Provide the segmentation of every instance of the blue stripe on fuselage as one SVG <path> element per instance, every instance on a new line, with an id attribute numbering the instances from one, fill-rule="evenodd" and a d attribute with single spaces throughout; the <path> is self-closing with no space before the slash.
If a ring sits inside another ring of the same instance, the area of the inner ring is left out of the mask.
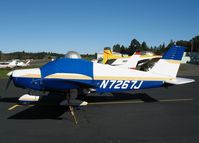
<path id="1" fill-rule="evenodd" d="M 131 90 L 135 90 L 149 88 L 161 87 L 163 85 L 163 81 L 140 81 L 134 80 L 136 81 L 132 80 L 101 80 L 99 81 L 95 81 L 97 86 L 96 91 L 99 92 L 113 92 L 120 91 Z"/>
<path id="2" fill-rule="evenodd" d="M 81 80 L 73 79 L 75 80 L 57 79 L 46 79 L 36 78 L 14 77 L 13 79 L 15 86 L 28 89 L 38 90 L 43 91 L 43 90 L 48 91 L 54 91 L 52 90 L 59 91 L 63 91 L 68 89 L 72 89 L 86 87 L 94 87 L 93 84 L 93 80 Z"/>
<path id="3" fill-rule="evenodd" d="M 86 87 L 87 88 L 95 88 L 97 92 L 113 92 L 129 90 L 135 90 L 149 88 L 161 87 L 163 85 L 163 81 L 152 81 L 124 80 L 81 80 L 75 79 L 71 80 L 61 79 L 51 79 L 31 78 L 19 78 L 14 77 L 13 79 L 16 86 L 24 88 L 28 88 L 36 90 L 46 90 L 46 91 L 50 90 L 63 91 L 69 89 L 82 88 Z"/>
<path id="4" fill-rule="evenodd" d="M 43 88 L 41 82 L 41 78 L 31 78 L 17 77 L 13 77 L 13 81 L 16 87 L 19 87 L 29 89 L 38 90 L 42 90 Z"/>

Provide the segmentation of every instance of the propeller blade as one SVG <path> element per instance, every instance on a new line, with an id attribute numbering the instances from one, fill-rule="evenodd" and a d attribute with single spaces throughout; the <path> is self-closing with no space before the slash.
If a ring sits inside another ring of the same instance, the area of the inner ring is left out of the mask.
<path id="1" fill-rule="evenodd" d="M 11 71 L 8 73 L 7 74 L 8 77 L 12 76 L 13 72 L 14 71 Z"/>
<path id="2" fill-rule="evenodd" d="M 5 90 L 6 88 L 6 91 L 9 87 L 12 80 L 12 75 L 13 71 L 10 72 L 6 75 L 9 76 L 6 86 Z"/>

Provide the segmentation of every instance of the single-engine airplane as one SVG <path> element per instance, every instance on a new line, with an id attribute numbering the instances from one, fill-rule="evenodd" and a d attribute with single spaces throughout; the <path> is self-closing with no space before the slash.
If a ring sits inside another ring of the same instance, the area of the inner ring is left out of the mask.
<path id="1" fill-rule="evenodd" d="M 176 77 L 185 48 L 180 46 L 172 46 L 152 68 L 148 72 L 131 69 L 120 68 L 120 67 L 95 63 L 86 60 L 80 59 L 61 58 L 50 62 L 40 68 L 26 69 L 15 70 L 9 73 L 8 72 L 9 80 L 7 86 L 9 86 L 10 81 L 13 81 L 15 86 L 21 88 L 34 90 L 45 91 L 61 92 L 66 93 L 67 100 L 69 108 L 72 114 L 74 113 L 71 104 L 71 91 L 75 89 L 86 89 L 91 88 L 96 90 L 96 92 L 118 92 L 128 90 L 137 90 L 149 88 L 154 88 L 161 87 L 168 84 L 173 85 L 183 84 L 187 83 L 194 82 L 194 80 L 185 78 Z M 27 94 L 20 98 L 21 101 L 37 101 L 40 97 Z"/>

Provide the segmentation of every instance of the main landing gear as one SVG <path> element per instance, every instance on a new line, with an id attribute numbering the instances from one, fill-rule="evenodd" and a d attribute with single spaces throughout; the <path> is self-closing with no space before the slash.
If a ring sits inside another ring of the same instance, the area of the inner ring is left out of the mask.
<path id="1" fill-rule="evenodd" d="M 88 103 L 85 101 L 77 100 L 78 92 L 78 90 L 76 89 L 69 89 L 71 90 L 67 90 L 65 91 L 66 95 L 67 106 L 68 106 L 70 113 L 72 116 L 74 120 L 75 124 L 78 124 L 77 118 L 75 113 L 75 109 L 74 106 L 78 107 L 81 106 L 86 106 Z"/>
<path id="2" fill-rule="evenodd" d="M 70 90 L 66 91 L 66 97 L 69 110 L 74 120 L 75 124 L 78 124 L 75 112 L 74 111 L 73 105 L 72 107 L 71 103 L 71 99 Z"/>

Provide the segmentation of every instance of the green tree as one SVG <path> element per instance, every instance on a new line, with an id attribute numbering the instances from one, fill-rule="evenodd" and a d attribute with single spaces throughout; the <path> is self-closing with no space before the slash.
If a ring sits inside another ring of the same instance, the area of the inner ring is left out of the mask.
<path id="1" fill-rule="evenodd" d="M 134 39 L 133 39 L 130 44 L 129 48 L 127 49 L 129 49 L 128 54 L 131 55 L 136 51 L 140 50 L 141 45 L 140 44 L 138 40 Z"/>
<path id="2" fill-rule="evenodd" d="M 111 50 L 111 48 L 109 47 L 104 47 L 104 50 Z"/>
<path id="3" fill-rule="evenodd" d="M 177 40 L 176 45 L 186 47 L 186 52 L 190 52 L 191 50 L 191 41 L 187 41 L 181 40 L 179 41 L 178 42 Z"/>
<path id="4" fill-rule="evenodd" d="M 170 42 L 167 46 L 166 48 L 168 49 L 169 48 L 174 45 L 175 45 L 175 42 L 172 40 L 170 40 Z"/>
<path id="5" fill-rule="evenodd" d="M 194 36 L 196 37 L 192 38 L 192 42 L 191 40 L 192 44 L 192 52 L 199 52 L 199 36 Z"/>
<path id="6" fill-rule="evenodd" d="M 113 51 L 116 52 L 120 53 L 121 52 L 121 48 L 119 44 L 117 44 L 113 46 Z"/>
<path id="7" fill-rule="evenodd" d="M 141 50 L 144 51 L 150 50 L 149 49 L 149 48 L 144 40 L 141 45 Z"/>
<path id="8" fill-rule="evenodd" d="M 126 54 L 126 49 L 123 44 L 120 49 L 120 53 L 123 55 L 124 54 Z"/>
<path id="9" fill-rule="evenodd" d="M 0 51 L 0 61 L 2 58 L 2 51 Z"/>

